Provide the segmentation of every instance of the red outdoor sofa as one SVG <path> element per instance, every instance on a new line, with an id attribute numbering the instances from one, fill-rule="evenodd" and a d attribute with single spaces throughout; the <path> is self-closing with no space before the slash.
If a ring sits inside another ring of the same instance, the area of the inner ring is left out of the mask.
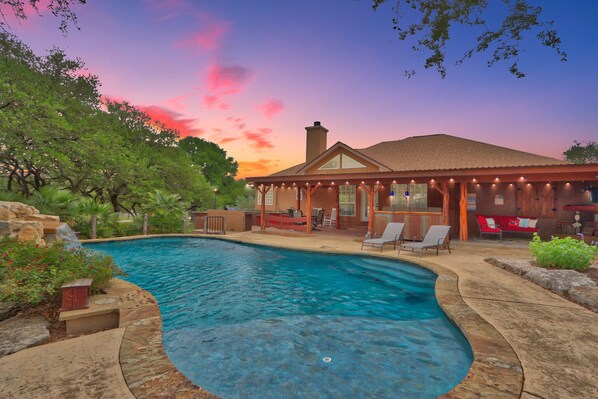
<path id="1" fill-rule="evenodd" d="M 480 233 L 480 240 L 483 234 L 494 235 L 498 235 L 501 241 L 503 232 L 524 233 L 537 233 L 538 229 L 537 225 L 538 219 L 533 217 L 513 216 L 481 215 L 477 214 L 476 213 L 475 218 L 478 224 Z M 490 227 L 487 219 L 493 219 L 495 223 L 495 227 Z"/>

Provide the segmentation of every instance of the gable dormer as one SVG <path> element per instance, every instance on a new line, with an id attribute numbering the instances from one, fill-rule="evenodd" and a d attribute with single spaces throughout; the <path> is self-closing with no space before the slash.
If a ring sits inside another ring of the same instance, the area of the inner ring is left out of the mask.
<path id="1" fill-rule="evenodd" d="M 385 171 L 389 171 L 390 169 L 341 142 L 337 143 L 311 161 L 305 164 L 297 173 L 304 174 L 335 174 L 358 173 L 367 173 Z"/>

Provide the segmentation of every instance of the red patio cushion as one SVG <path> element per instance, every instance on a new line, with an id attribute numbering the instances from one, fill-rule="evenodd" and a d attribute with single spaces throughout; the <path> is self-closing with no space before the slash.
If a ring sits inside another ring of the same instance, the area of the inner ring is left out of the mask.
<path id="1" fill-rule="evenodd" d="M 477 219 L 480 226 L 481 231 L 484 232 L 495 232 L 497 233 L 501 231 L 501 229 L 497 227 L 498 228 L 490 228 L 488 225 L 486 218 L 494 217 L 492 216 L 476 215 L 476 219 Z M 495 218 L 495 222 L 496 224 L 496 220 Z"/>

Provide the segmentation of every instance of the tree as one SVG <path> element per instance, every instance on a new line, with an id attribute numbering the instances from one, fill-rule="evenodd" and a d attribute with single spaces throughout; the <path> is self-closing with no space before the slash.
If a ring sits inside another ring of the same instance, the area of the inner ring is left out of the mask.
<path id="1" fill-rule="evenodd" d="M 564 159 L 577 164 L 594 163 L 598 163 L 598 142 L 592 141 L 586 142 L 585 145 L 575 140 L 574 143 L 570 148 L 563 152 Z"/>
<path id="2" fill-rule="evenodd" d="M 39 14 L 41 5 L 43 8 L 42 0 L 0 0 L 0 31 L 6 31 L 8 24 L 6 18 L 8 14 L 13 14 L 17 21 L 27 19 L 26 7 L 30 6 L 35 12 Z M 87 0 L 50 0 L 47 7 L 54 16 L 60 18 L 60 24 L 59 28 L 63 33 L 67 33 L 69 23 L 72 23 L 78 30 L 76 14 L 72 11 L 72 7 L 77 4 L 85 4 Z"/>
<path id="3" fill-rule="evenodd" d="M 531 5 L 534 0 L 502 0 L 502 2 L 492 2 L 492 6 L 506 7 L 506 10 L 488 10 L 490 2 L 486 0 L 443 0 L 439 1 L 421 0 L 393 0 L 395 16 L 392 22 L 400 40 L 417 39 L 412 47 L 414 51 L 426 50 L 430 53 L 425 60 L 424 68 L 436 68 L 443 79 L 446 75 L 445 60 L 447 49 L 447 43 L 458 26 L 474 28 L 477 32 L 475 47 L 466 51 L 462 57 L 456 61 L 457 66 L 474 55 L 489 50 L 493 52 L 487 63 L 489 67 L 501 61 L 510 62 L 509 72 L 518 78 L 526 76 L 519 68 L 520 43 L 527 33 L 533 33 L 541 45 L 554 49 L 562 62 L 567 60 L 567 55 L 561 48 L 561 40 L 554 28 L 554 21 L 541 20 L 542 7 Z M 507 11 L 499 26 L 493 27 L 484 16 L 484 12 L 496 16 L 502 11 Z M 376 10 L 388 0 L 373 0 L 373 9 Z M 414 70 L 404 72 L 409 78 L 415 74 Z"/>
<path id="4" fill-rule="evenodd" d="M 198 166 L 208 182 L 214 187 L 218 189 L 218 202 L 222 205 L 234 205 L 240 196 L 244 196 L 245 184 L 244 180 L 235 181 L 235 177 L 238 170 L 238 164 L 234 158 L 227 156 L 227 152 L 216 144 L 200 138 L 188 136 L 179 141 L 179 147 L 189 155 L 194 165 Z"/>
<path id="5" fill-rule="evenodd" d="M 75 147 L 82 133 L 90 130 L 89 117 L 97 112 L 99 104 L 98 79 L 92 75 L 83 75 L 78 72 L 84 67 L 84 63 L 78 59 L 70 60 L 60 49 L 52 49 L 45 57 L 39 57 L 12 35 L 0 32 L 0 134 L 0 169 L 7 178 L 7 189 L 12 190 L 14 184 L 22 194 L 29 196 L 33 191 L 50 184 L 52 177 L 50 170 L 66 167 L 71 160 L 65 155 Z"/>

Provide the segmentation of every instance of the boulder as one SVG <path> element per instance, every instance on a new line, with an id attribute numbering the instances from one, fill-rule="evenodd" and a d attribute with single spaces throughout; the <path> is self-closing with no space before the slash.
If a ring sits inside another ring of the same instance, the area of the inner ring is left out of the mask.
<path id="1" fill-rule="evenodd" d="M 10 222 L 11 231 L 14 236 L 18 236 L 21 231 L 26 228 L 32 228 L 37 231 L 39 236 L 43 236 L 43 226 L 42 222 L 35 221 L 14 220 Z"/>
<path id="2" fill-rule="evenodd" d="M 533 270 L 537 269 L 537 267 L 533 265 L 530 260 L 523 259 L 501 258 L 489 258 L 484 260 L 485 261 L 508 271 L 517 275 L 523 276 Z"/>
<path id="3" fill-rule="evenodd" d="M 0 321 L 7 319 L 16 315 L 20 309 L 20 306 L 13 302 L 0 302 Z"/>
<path id="4" fill-rule="evenodd" d="M 44 222 L 60 222 L 60 218 L 59 216 L 40 214 L 32 214 L 25 217 L 26 222 L 27 221 L 39 221 L 43 223 Z"/>
<path id="5" fill-rule="evenodd" d="M 8 221 L 16 218 L 16 215 L 8 208 L 0 207 L 0 221 Z"/>
<path id="6" fill-rule="evenodd" d="M 8 236 L 11 236 L 12 231 L 11 226 L 11 222 L 7 221 L 0 221 L 0 238 Z"/>
<path id="7" fill-rule="evenodd" d="M 590 286 L 596 287 L 596 283 L 590 278 L 583 274 L 573 270 L 549 270 L 537 267 L 525 274 L 524 278 L 528 279 L 536 284 L 548 289 L 558 294 L 563 295 L 569 292 L 573 287 Z"/>
<path id="8" fill-rule="evenodd" d="M 577 286 L 572 288 L 568 292 L 568 294 L 573 301 L 589 308 L 594 312 L 598 312 L 598 286 Z"/>
<path id="9" fill-rule="evenodd" d="M 48 323 L 40 314 L 31 314 L 23 316 L 17 316 L 4 321 L 0 322 L 0 357 L 2 357 L 29 347 L 45 343 L 49 340 L 50 336 L 48 328 Z"/>
<path id="10" fill-rule="evenodd" d="M 39 245 L 45 245 L 45 241 L 43 239 L 43 234 L 39 234 L 39 230 L 32 226 L 28 225 L 22 228 L 18 233 L 17 237 L 19 242 L 33 242 Z"/>
<path id="11" fill-rule="evenodd" d="M 16 219 L 22 218 L 26 218 L 27 216 L 41 213 L 35 207 L 22 203 L 18 202 L 0 201 L 0 208 L 7 209 L 14 214 Z"/>

